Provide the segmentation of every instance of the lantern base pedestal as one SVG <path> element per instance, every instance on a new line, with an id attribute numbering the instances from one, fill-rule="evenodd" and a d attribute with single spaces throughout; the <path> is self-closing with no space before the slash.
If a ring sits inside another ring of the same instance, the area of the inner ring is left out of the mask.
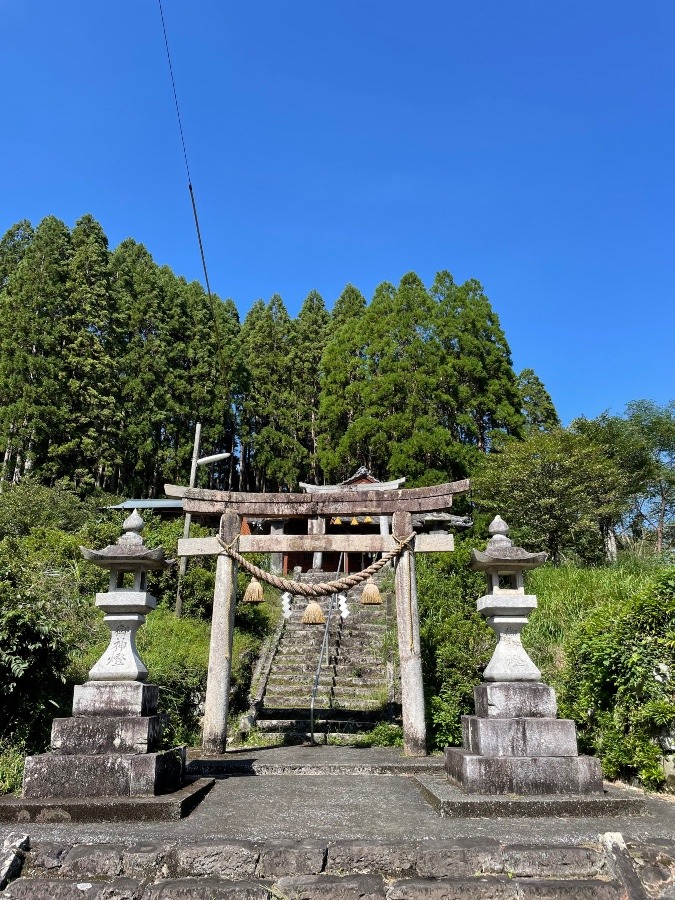
<path id="1" fill-rule="evenodd" d="M 460 748 L 446 748 L 445 753 L 446 772 L 449 779 L 467 793 L 486 795 L 580 795 L 601 794 L 603 790 L 602 776 L 598 760 L 587 756 L 561 757 L 496 757 L 480 756 Z"/>
<path id="2" fill-rule="evenodd" d="M 115 752 L 121 754 L 145 754 L 156 751 L 159 747 L 166 718 L 163 714 L 139 717 L 84 716 L 52 720 L 51 747 L 53 752 L 66 755 L 81 754 L 101 754 Z"/>
<path id="3" fill-rule="evenodd" d="M 107 681 L 91 680 L 82 685 L 76 685 L 74 689 L 73 708 L 73 717 L 87 716 L 118 717 L 152 716 L 156 713 L 158 700 L 158 686 L 140 681 Z"/>
<path id="4" fill-rule="evenodd" d="M 87 797 L 114 798 L 150 797 L 178 790 L 184 781 L 185 747 L 159 751 L 165 717 L 156 714 L 158 686 L 132 681 L 91 681 L 74 688 L 73 717 L 53 719 L 51 744 L 52 752 L 26 758 L 23 794 L 26 799 L 69 799 Z"/>
<path id="5" fill-rule="evenodd" d="M 510 681 L 494 682 L 486 681 L 474 687 L 474 698 L 476 715 L 482 718 L 504 718 L 527 717 L 555 718 L 557 713 L 557 704 L 554 688 L 540 682 L 518 682 Z"/>
<path id="6" fill-rule="evenodd" d="M 176 748 L 169 750 L 144 754 L 70 754 L 48 753 L 26 758 L 23 797 L 28 798 L 50 799 L 88 797 L 144 797 L 176 791 L 181 785 L 185 758 L 185 748 Z"/>
<path id="7" fill-rule="evenodd" d="M 449 780 L 467 793 L 486 795 L 586 795 L 601 794 L 604 789 L 599 761 L 592 757 L 578 755 L 575 723 L 571 720 L 557 719 L 555 691 L 542 683 L 520 682 L 487 682 L 473 688 L 477 715 L 462 717 L 463 748 L 445 748 L 445 769 Z"/>

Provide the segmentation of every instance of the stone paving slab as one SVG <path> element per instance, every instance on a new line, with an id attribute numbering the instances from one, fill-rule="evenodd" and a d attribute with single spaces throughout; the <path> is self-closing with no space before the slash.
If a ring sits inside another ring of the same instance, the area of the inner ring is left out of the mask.
<path id="1" fill-rule="evenodd" d="M 433 841 L 463 838 L 495 838 L 511 843 L 531 843 L 535 834 L 537 843 L 572 843 L 596 840 L 599 832 L 622 832 L 627 840 L 671 839 L 675 832 L 675 801 L 664 799 L 645 799 L 647 815 L 637 817 L 605 816 L 594 818 L 538 818 L 533 828 L 533 820 L 523 817 L 505 817 L 458 819 L 441 818 L 423 797 L 412 778 L 365 775 L 339 777 L 274 775 L 229 778 L 218 781 L 200 805 L 186 818 L 174 822 L 80 823 L 31 823 L 23 827 L 34 841 L 51 841 L 59 843 L 96 842 L 194 841 L 224 837 L 240 840 L 262 841 L 285 839 L 412 841 Z M 0 838 L 4 839 L 12 828 L 0 826 Z"/>

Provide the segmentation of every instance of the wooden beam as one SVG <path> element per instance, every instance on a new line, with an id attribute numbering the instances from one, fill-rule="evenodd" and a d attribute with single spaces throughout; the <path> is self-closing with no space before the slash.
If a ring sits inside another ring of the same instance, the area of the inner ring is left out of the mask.
<path id="1" fill-rule="evenodd" d="M 387 515 L 402 510 L 415 513 L 422 512 L 442 511 L 451 508 L 454 494 L 466 493 L 470 487 L 469 479 L 456 482 L 416 489 L 347 491 L 321 494 L 289 493 L 249 493 L 214 491 L 166 484 L 164 489 L 169 497 L 182 497 L 184 511 L 198 514 L 221 515 L 229 508 L 249 518 L 262 517 L 266 518 L 370 514 L 375 515 Z"/>
<path id="2" fill-rule="evenodd" d="M 396 542 L 392 537 L 373 534 L 330 534 L 328 535 L 241 535 L 239 541 L 239 551 L 243 553 L 253 552 L 257 553 L 312 552 L 368 552 L 377 553 L 388 552 L 396 548 Z M 222 548 L 216 537 L 180 539 L 177 553 L 181 556 L 204 556 L 222 553 Z M 454 550 L 454 535 L 445 533 L 436 532 L 417 535 L 415 541 L 415 551 L 424 553 L 433 552 L 450 552 Z"/>
<path id="3" fill-rule="evenodd" d="M 407 511 L 413 513 L 444 511 L 452 507 L 453 495 L 449 494 L 443 497 L 421 498 L 406 498 L 389 500 L 356 498 L 340 501 L 332 499 L 332 495 L 326 495 L 326 499 L 307 500 L 301 504 L 296 502 L 282 503 L 271 503 L 229 504 L 219 501 L 194 499 L 189 497 L 183 498 L 183 508 L 185 512 L 218 517 L 229 509 L 235 509 L 248 518 L 304 518 L 310 516 L 339 516 L 369 515 L 373 516 L 392 515 L 398 511 Z"/>

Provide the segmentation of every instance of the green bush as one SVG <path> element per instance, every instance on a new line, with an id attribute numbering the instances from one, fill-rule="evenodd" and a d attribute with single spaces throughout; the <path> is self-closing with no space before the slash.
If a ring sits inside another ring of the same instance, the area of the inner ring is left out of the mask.
<path id="1" fill-rule="evenodd" d="M 371 731 L 358 736 L 355 741 L 356 745 L 362 747 L 403 747 L 403 732 L 400 726 L 384 722 L 380 722 Z"/>
<path id="2" fill-rule="evenodd" d="M 472 540 L 458 535 L 454 554 L 419 554 L 416 559 L 420 616 L 420 632 L 430 744 L 438 748 L 461 743 L 461 715 L 474 713 L 473 687 L 481 681 L 483 670 L 489 660 L 495 645 L 494 635 L 476 609 L 476 599 L 484 593 L 484 576 L 469 571 L 468 564 Z"/>
<path id="3" fill-rule="evenodd" d="M 0 709 L 0 737 L 12 734 L 25 742 L 30 751 L 41 751 L 47 747 L 51 718 L 66 711 L 70 699 L 65 684 L 69 657 L 87 641 L 95 612 L 90 598 L 105 577 L 81 563 L 80 545 L 92 536 L 85 528 L 73 535 L 54 528 L 41 526 L 22 536 L 6 536 L 0 543 L 0 678 L 3 684 L 2 705 Z"/>
<path id="4" fill-rule="evenodd" d="M 599 756 L 605 775 L 610 778 L 636 779 L 647 788 L 657 788 L 663 783 L 662 750 L 658 740 L 675 724 L 675 567 L 654 576 L 652 583 L 633 597 L 614 598 L 596 608 L 572 630 L 565 642 L 566 663 L 559 697 L 561 713 L 576 720 L 581 746 Z"/>

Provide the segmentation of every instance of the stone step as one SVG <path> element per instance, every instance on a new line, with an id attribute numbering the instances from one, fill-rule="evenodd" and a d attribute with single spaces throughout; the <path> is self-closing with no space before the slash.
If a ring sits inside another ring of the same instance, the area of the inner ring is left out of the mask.
<path id="1" fill-rule="evenodd" d="M 366 652 L 335 653 L 331 651 L 328 658 L 328 665 L 367 665 L 374 666 L 384 669 L 386 662 L 381 656 Z M 318 664 L 318 651 L 312 655 L 311 662 L 308 662 L 308 654 L 295 651 L 276 656 L 272 667 L 272 671 L 277 666 L 290 666 L 297 667 L 304 665 L 315 672 Z"/>
<path id="2" fill-rule="evenodd" d="M 378 722 L 383 719 L 377 711 L 332 710 L 316 709 L 315 724 L 320 723 L 322 728 L 327 727 L 331 728 L 338 727 L 340 731 L 359 730 L 369 730 Z M 262 712 L 261 716 L 257 721 L 257 726 L 260 732 L 281 731 L 309 731 L 310 727 L 309 710 L 304 710 L 302 715 L 287 717 L 277 714 L 286 710 L 269 710 L 265 719 L 266 711 Z M 269 713 L 277 713 L 270 717 Z"/>
<path id="3" fill-rule="evenodd" d="M 306 706 L 309 707 L 310 697 L 303 698 L 297 697 L 276 697 L 265 698 L 263 709 L 280 709 L 289 710 L 298 708 L 297 703 L 298 699 L 305 699 Z M 345 699 L 340 701 L 340 708 L 346 710 L 352 711 L 371 710 L 380 710 L 383 704 L 380 700 L 349 699 L 349 701 Z M 330 708 L 328 705 L 332 698 L 317 696 L 316 700 L 317 708 L 323 703 L 326 709 Z M 337 708 L 336 701 L 333 701 L 333 709 Z"/>
<path id="4" fill-rule="evenodd" d="M 640 885 L 636 872 L 631 890 L 615 876 L 600 844 L 510 845 L 487 839 L 387 843 L 377 840 L 270 840 L 259 842 L 215 838 L 193 842 L 147 839 L 142 842 L 74 844 L 65 837 L 59 842 L 42 841 L 34 839 L 19 875 L 1 895 L 16 900 L 68 900 L 85 897 L 89 900 L 171 900 L 178 897 L 197 900 L 255 900 L 275 897 L 334 898 L 362 897 L 377 900 L 535 900 L 618 900 L 635 894 Z"/>
<path id="5" fill-rule="evenodd" d="M 379 672 L 377 675 L 359 676 L 341 674 L 337 676 L 330 672 L 320 674 L 318 685 L 335 684 L 341 687 L 378 687 L 387 682 Z M 306 684 L 314 685 L 314 674 L 307 677 L 310 673 L 303 673 L 304 676 L 274 672 L 268 680 L 268 689 L 273 685 L 281 687 L 291 687 L 295 685 Z"/>
<path id="6" fill-rule="evenodd" d="M 317 697 L 332 697 L 344 702 L 350 699 L 371 699 L 378 698 L 387 691 L 387 685 L 383 682 L 377 682 L 366 685 L 343 685 L 324 682 L 317 685 Z M 295 686 L 291 687 L 275 684 L 269 684 L 263 698 L 266 704 L 270 698 L 298 699 L 298 698 L 310 698 L 313 688 L 313 684 Z"/>
<path id="7" fill-rule="evenodd" d="M 323 715 L 315 717 L 315 730 L 328 731 L 332 734 L 335 730 L 341 733 L 358 733 L 371 730 L 376 721 L 371 717 L 357 720 L 331 719 Z M 262 719 L 259 723 L 259 732 L 266 734 L 275 734 L 296 733 L 305 734 L 310 732 L 311 720 L 307 719 Z"/>
<path id="8" fill-rule="evenodd" d="M 505 876 L 469 876 L 465 878 L 401 878 L 388 885 L 380 874 L 333 875 L 319 874 L 283 876 L 274 880 L 250 879 L 234 880 L 216 877 L 203 877 L 164 879 L 145 885 L 140 880 L 121 877 L 90 881 L 55 879 L 18 879 L 4 892 L 4 896 L 16 900 L 74 900 L 85 897 L 89 900 L 105 900 L 112 897 L 128 900 L 233 900 L 270 900 L 281 897 L 314 898 L 318 900 L 338 900 L 361 897 L 370 900 L 459 900 L 492 900 L 496 898 L 563 900 L 622 900 L 626 897 L 625 890 L 618 882 L 584 879 L 516 879 Z"/>
<path id="9" fill-rule="evenodd" d="M 360 657 L 348 659 L 330 656 L 327 665 L 323 659 L 322 670 L 338 668 L 346 676 L 351 668 L 370 669 L 383 675 L 386 670 L 386 664 L 381 660 L 374 659 L 370 657 Z M 274 662 L 270 674 L 277 672 L 291 676 L 314 676 L 319 660 L 313 660 L 309 663 L 299 658 L 284 658 Z"/>

